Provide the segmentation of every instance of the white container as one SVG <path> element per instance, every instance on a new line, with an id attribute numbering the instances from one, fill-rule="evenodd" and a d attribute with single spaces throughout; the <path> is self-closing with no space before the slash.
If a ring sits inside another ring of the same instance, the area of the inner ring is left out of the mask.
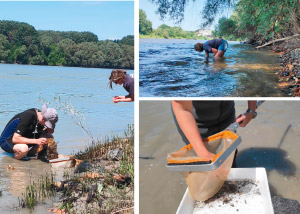
<path id="1" fill-rule="evenodd" d="M 260 213 L 270 214 L 274 214 L 273 208 L 271 200 L 268 182 L 267 176 L 265 168 L 232 168 L 227 178 L 228 181 L 242 180 L 247 179 L 260 182 L 259 188 L 260 186 L 259 190 L 261 194 L 262 201 L 261 205 L 257 205 L 255 208 L 260 210 Z M 179 206 L 177 210 L 176 214 L 192 214 L 194 210 L 195 200 L 191 196 L 188 189 L 187 189 Z M 249 212 L 242 212 L 245 213 L 254 213 L 250 210 L 254 208 L 246 205 L 248 204 L 243 203 L 243 207 L 236 207 L 238 206 L 232 207 L 228 206 L 220 211 L 219 214 L 232 213 L 243 213 L 236 211 L 242 208 L 244 210 L 248 208 Z M 218 214 L 218 212 L 213 211 L 213 214 Z M 241 204 L 240 202 L 235 204 Z"/>
<path id="2" fill-rule="evenodd" d="M 49 162 L 51 165 L 51 167 L 58 168 L 69 168 L 74 167 L 75 163 L 75 161 L 74 157 L 70 156 L 67 156 L 63 157 L 55 159 L 49 160 Z"/>

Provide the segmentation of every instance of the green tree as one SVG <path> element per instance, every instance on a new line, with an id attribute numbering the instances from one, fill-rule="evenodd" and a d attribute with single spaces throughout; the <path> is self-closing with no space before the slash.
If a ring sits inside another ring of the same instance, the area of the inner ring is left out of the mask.
<path id="1" fill-rule="evenodd" d="M 149 35 L 152 31 L 152 25 L 151 21 L 147 20 L 147 18 L 146 13 L 142 10 L 140 8 L 139 13 L 139 33 L 143 35 Z"/>
<path id="2" fill-rule="evenodd" d="M 6 61 L 8 60 L 8 56 L 10 55 L 9 45 L 9 41 L 8 41 L 6 36 L 2 34 L 0 34 L 0 61 Z"/>

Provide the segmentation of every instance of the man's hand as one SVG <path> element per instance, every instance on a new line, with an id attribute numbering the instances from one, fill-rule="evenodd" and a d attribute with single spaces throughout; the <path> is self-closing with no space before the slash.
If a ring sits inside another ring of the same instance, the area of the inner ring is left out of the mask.
<path id="1" fill-rule="evenodd" d="M 36 144 L 40 146 L 42 146 L 46 144 L 47 144 L 47 138 L 38 138 L 40 139 L 36 139 Z"/>
<path id="2" fill-rule="evenodd" d="M 214 48 L 212 48 L 213 55 L 215 56 L 217 54 L 218 50 Z"/>
<path id="3" fill-rule="evenodd" d="M 253 114 L 252 114 L 248 112 L 247 112 L 243 114 L 241 114 L 237 117 L 236 122 L 239 123 L 240 127 L 245 127 L 250 121 L 253 117 Z"/>
<path id="4" fill-rule="evenodd" d="M 120 98 L 119 96 L 114 96 L 112 99 L 112 100 L 114 103 L 118 103 Z"/>

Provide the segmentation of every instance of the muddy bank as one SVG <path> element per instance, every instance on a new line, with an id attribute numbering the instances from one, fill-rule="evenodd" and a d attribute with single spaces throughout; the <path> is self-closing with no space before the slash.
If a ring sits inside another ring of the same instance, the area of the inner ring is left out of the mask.
<path id="1" fill-rule="evenodd" d="M 289 95 L 295 97 L 299 97 L 300 95 L 300 79 L 299 81 L 300 75 L 300 48 L 298 48 L 293 50 L 284 52 L 280 57 L 281 71 L 277 74 L 279 77 L 279 81 L 281 82 L 279 85 L 280 87 L 285 88 L 289 90 Z"/>
<path id="2" fill-rule="evenodd" d="M 1 178 L 0 183 L 0 188 L 2 195 L 0 195 L 0 201 L 1 213 L 82 213 L 110 213 L 119 212 L 133 213 L 134 209 L 133 193 L 134 191 L 134 171 L 133 158 L 134 154 L 133 127 L 130 126 L 132 130 L 125 131 L 125 138 L 114 137 L 110 140 L 106 139 L 92 143 L 83 151 L 78 152 L 74 156 L 76 161 L 67 167 L 60 165 L 51 164 L 43 162 L 35 157 L 28 161 L 19 161 L 5 154 L 0 160 L 1 164 L 0 169 Z"/>
<path id="3" fill-rule="evenodd" d="M 288 96 L 296 97 L 300 97 L 300 79 L 299 81 L 300 75 L 300 39 L 294 38 L 279 43 L 275 43 L 270 47 L 272 52 L 280 53 L 279 59 L 281 70 L 275 74 L 279 77 L 279 83 L 278 85 L 282 90 L 287 92 Z M 249 41 L 249 44 L 256 45 L 262 45 L 262 42 L 256 41 Z"/>

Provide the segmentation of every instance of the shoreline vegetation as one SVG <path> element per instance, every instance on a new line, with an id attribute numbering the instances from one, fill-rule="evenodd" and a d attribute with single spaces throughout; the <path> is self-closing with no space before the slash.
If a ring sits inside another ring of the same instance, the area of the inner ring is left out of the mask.
<path id="1" fill-rule="evenodd" d="M 19 203 L 20 207 L 27 208 L 33 210 L 38 203 L 42 203 L 47 198 L 54 200 L 53 207 L 47 211 L 54 213 L 99 213 L 103 214 L 114 213 L 134 213 L 134 131 L 132 123 L 124 133 L 124 138 L 114 136 L 111 140 L 107 139 L 103 141 L 96 140 L 83 151 L 77 152 L 74 156 L 76 160 L 75 169 L 69 168 L 64 168 L 64 180 L 57 181 L 54 174 L 48 175 L 40 179 L 35 184 L 34 182 L 27 186 L 24 194 Z"/>
<path id="2" fill-rule="evenodd" d="M 0 63 L 13 64 L 41 65 L 56 66 L 78 67 L 99 68 L 113 68 L 134 69 L 134 35 L 129 35 L 124 37 L 120 40 L 98 40 L 98 36 L 93 33 L 89 32 L 63 31 L 41 30 L 37 30 L 29 24 L 22 22 L 4 20 L 0 20 Z"/>

